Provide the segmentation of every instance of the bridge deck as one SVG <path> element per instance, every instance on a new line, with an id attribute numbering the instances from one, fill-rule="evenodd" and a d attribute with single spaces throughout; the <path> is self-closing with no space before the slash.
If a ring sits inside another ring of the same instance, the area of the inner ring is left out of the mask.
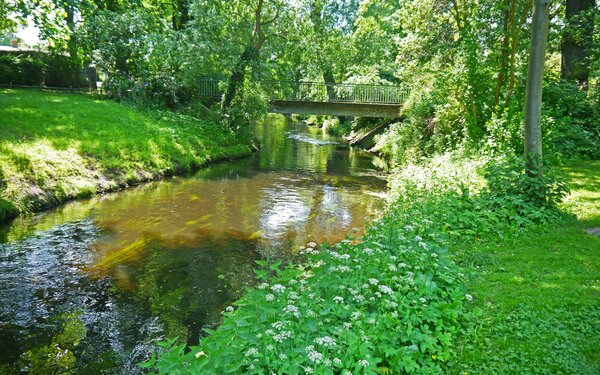
<path id="1" fill-rule="evenodd" d="M 394 86 L 359 84 L 332 84 L 320 82 L 266 81 L 258 82 L 269 95 L 270 101 L 270 108 L 273 112 L 289 114 L 321 114 L 343 116 L 385 117 L 397 117 L 402 103 L 406 100 L 407 92 L 403 87 Z M 219 80 L 200 80 L 200 96 L 208 98 L 219 98 L 224 94 Z"/>

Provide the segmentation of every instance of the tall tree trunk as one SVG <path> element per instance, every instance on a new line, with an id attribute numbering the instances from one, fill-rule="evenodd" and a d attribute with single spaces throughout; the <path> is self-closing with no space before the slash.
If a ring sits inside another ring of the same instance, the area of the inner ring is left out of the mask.
<path id="1" fill-rule="evenodd" d="M 594 4 L 595 0 L 566 0 L 566 32 L 563 36 L 561 50 L 562 54 L 561 69 L 561 75 L 563 79 L 570 80 L 577 80 L 581 86 L 587 86 L 589 75 L 589 69 L 586 60 L 586 45 L 593 34 L 593 23 L 582 20 L 576 20 L 577 16 L 590 9 Z M 584 40 L 577 40 L 572 29 L 579 29 L 579 34 L 583 36 Z"/>
<path id="2" fill-rule="evenodd" d="M 70 65 L 72 78 L 71 79 L 71 84 L 76 87 L 80 87 L 80 81 L 81 67 L 79 63 L 78 50 L 78 43 L 75 32 L 75 8 L 73 2 L 66 3 L 66 23 L 69 30 L 68 50 L 70 59 Z"/>
<path id="3" fill-rule="evenodd" d="M 544 67 L 549 18 L 549 0 L 535 0 L 532 22 L 532 32 L 526 91 L 525 116 L 525 154 L 528 173 L 532 174 L 542 172 L 539 168 L 542 156 L 541 129 L 541 119 L 542 87 L 544 72 Z"/>
<path id="4" fill-rule="evenodd" d="M 228 83 L 228 87 L 221 103 L 221 109 L 224 111 L 229 109 L 240 87 L 240 84 L 243 84 L 247 67 L 254 61 L 258 60 L 260 51 L 266 40 L 262 27 L 274 22 L 279 17 L 279 9 L 274 17 L 267 21 L 262 21 L 262 13 L 265 0 L 259 0 L 255 9 L 255 22 L 253 31 L 249 42 L 240 57 L 239 61 L 232 70 Z"/>
<path id="5" fill-rule="evenodd" d="M 336 98 L 336 94 L 334 85 L 336 84 L 335 79 L 333 73 L 330 69 L 326 69 L 323 73 L 323 77 L 326 87 L 327 96 L 329 101 L 334 101 Z"/>

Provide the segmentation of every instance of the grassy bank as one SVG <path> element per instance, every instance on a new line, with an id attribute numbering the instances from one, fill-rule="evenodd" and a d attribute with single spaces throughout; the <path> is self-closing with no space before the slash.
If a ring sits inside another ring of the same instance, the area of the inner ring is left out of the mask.
<path id="1" fill-rule="evenodd" d="M 465 243 L 459 244 L 456 250 L 473 276 L 469 286 L 474 297 L 473 320 L 457 348 L 456 368 L 468 373 L 561 373 L 600 374 L 600 357 L 597 353 L 600 343 L 600 238 L 585 232 L 585 228 L 600 227 L 600 161 L 583 161 L 569 164 L 565 169 L 570 178 L 572 193 L 566 201 L 565 208 L 573 213 L 574 217 L 532 228 L 520 236 L 484 242 L 475 246 Z"/>
<path id="2" fill-rule="evenodd" d="M 169 175 L 190 171 L 212 161 L 243 156 L 250 153 L 249 146 L 239 143 L 235 136 L 218 124 L 208 120 L 201 120 L 175 113 L 154 111 L 140 111 L 126 105 L 91 96 L 62 93 L 45 93 L 35 90 L 1 89 L 0 94 L 0 222 L 20 212 L 34 211 L 57 204 L 71 198 L 86 196 Z"/>

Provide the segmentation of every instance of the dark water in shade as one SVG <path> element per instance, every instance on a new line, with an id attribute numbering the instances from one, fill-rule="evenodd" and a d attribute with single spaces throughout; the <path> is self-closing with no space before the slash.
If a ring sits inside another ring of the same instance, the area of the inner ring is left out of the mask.
<path id="1" fill-rule="evenodd" d="M 352 150 L 323 135 L 320 130 L 271 118 L 256 129 L 262 150 L 247 159 L 217 164 L 193 175 L 145 184 L 124 191 L 70 203 L 31 218 L 21 218 L 0 229 L 0 373 L 59 373 L 68 370 L 77 373 L 134 373 L 140 370 L 135 365 L 147 357 L 157 338 L 177 336 L 195 345 L 203 328 L 217 325 L 224 307 L 242 295 L 244 287 L 252 285 L 254 261 L 265 257 L 289 259 L 308 241 L 333 242 L 363 228 L 367 216 L 381 208 L 385 182 L 382 174 L 374 169 L 371 157 Z"/>

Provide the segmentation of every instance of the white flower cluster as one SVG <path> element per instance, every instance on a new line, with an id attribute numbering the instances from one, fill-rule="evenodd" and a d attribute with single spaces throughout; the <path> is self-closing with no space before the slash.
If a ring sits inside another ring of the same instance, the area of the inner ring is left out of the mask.
<path id="1" fill-rule="evenodd" d="M 266 296 L 265 294 L 265 299 L 269 302 L 273 301 L 275 298 L 276 297 L 272 294 L 267 294 Z"/>
<path id="2" fill-rule="evenodd" d="M 367 281 L 372 285 L 378 285 L 379 281 L 378 280 L 374 278 L 371 278 Z"/>
<path id="3" fill-rule="evenodd" d="M 267 283 L 262 283 L 258 285 L 257 288 L 263 290 L 263 289 L 267 289 L 269 286 L 269 284 Z"/>
<path id="4" fill-rule="evenodd" d="M 364 367 L 368 367 L 369 366 L 369 362 L 366 360 L 363 359 L 358 361 L 358 364 Z"/>
<path id="5" fill-rule="evenodd" d="M 293 316 L 297 318 L 300 317 L 300 313 L 298 307 L 297 307 L 293 305 L 287 305 L 289 306 L 285 307 L 283 311 L 291 313 Z"/>
<path id="6" fill-rule="evenodd" d="M 276 284 L 271 287 L 271 288 L 273 292 L 277 292 L 281 293 L 285 292 L 286 289 L 287 288 L 280 284 Z"/>
<path id="7" fill-rule="evenodd" d="M 292 332 L 290 331 L 283 331 L 273 336 L 273 339 L 277 342 L 282 342 L 292 337 Z"/>
<path id="8" fill-rule="evenodd" d="M 310 345 L 306 347 L 307 356 L 309 360 L 317 364 L 319 364 L 323 359 L 323 354 L 315 351 L 314 345 Z"/>
<path id="9" fill-rule="evenodd" d="M 336 345 L 336 343 L 334 339 L 329 336 L 323 336 L 325 337 L 317 338 L 315 339 L 315 343 L 316 343 L 325 347 L 335 347 Z"/>
<path id="10" fill-rule="evenodd" d="M 232 312 L 234 311 L 234 307 L 233 306 L 230 306 L 226 307 L 225 311 L 228 312 Z"/>
<path id="11" fill-rule="evenodd" d="M 258 355 L 259 352 L 257 348 L 250 348 L 245 354 L 246 357 L 255 356 L 253 355 Z"/>
<path id="12" fill-rule="evenodd" d="M 378 287 L 381 292 L 385 294 L 393 294 L 393 290 L 389 287 L 384 285 L 379 285 L 379 287 Z"/>
<path id="13" fill-rule="evenodd" d="M 333 299 L 333 301 L 339 304 L 339 303 L 343 303 L 344 301 L 343 297 L 339 296 L 335 296 Z"/>

